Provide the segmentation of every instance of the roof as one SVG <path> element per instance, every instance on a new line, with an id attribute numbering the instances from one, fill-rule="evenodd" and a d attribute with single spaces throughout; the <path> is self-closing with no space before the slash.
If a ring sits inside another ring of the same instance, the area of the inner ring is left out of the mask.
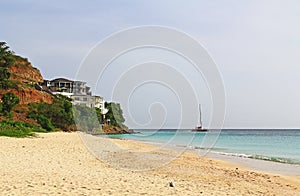
<path id="1" fill-rule="evenodd" d="M 58 81 L 67 82 L 72 82 L 73 84 L 74 81 L 64 78 L 57 78 L 50 81 L 53 82 L 57 81 L 58 83 Z"/>

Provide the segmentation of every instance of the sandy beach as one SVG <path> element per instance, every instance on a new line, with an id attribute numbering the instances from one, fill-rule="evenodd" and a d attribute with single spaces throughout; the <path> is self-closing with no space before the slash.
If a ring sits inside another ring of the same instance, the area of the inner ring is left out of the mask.
<path id="1" fill-rule="evenodd" d="M 223 161 L 216 160 L 206 157 L 202 157 L 192 153 L 184 153 L 178 156 L 174 150 L 166 149 L 156 149 L 157 147 L 126 140 L 115 140 L 111 142 L 104 138 L 75 133 L 58 133 L 38 134 L 37 138 L 14 138 L 0 137 L 0 155 L 1 159 L 0 164 L 0 195 L 24 195 L 28 194 L 35 195 L 113 195 L 288 195 L 295 196 L 300 195 L 300 179 L 296 175 L 269 174 L 252 170 L 246 167 L 242 167 Z M 92 148 L 97 149 L 99 144 L 102 148 L 92 153 L 88 150 Z M 175 187 L 168 186 L 171 180 Z M 173 159 L 174 152 L 177 158 Z"/>

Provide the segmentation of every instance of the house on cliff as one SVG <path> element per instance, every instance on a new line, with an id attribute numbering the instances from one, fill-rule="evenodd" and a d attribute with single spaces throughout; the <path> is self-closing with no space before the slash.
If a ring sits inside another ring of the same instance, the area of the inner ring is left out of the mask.
<path id="1" fill-rule="evenodd" d="M 82 81 L 75 81 L 64 78 L 55 78 L 57 79 L 49 80 L 44 80 L 40 85 L 43 90 L 48 91 L 54 95 L 58 94 L 66 96 L 72 99 L 72 104 L 77 105 L 82 105 L 88 107 L 93 108 L 95 107 L 100 109 L 102 114 L 105 115 L 108 111 L 105 107 L 103 97 L 92 95 L 92 93 L 89 86 L 87 86 L 86 82 Z"/>
<path id="2" fill-rule="evenodd" d="M 90 89 L 91 88 L 86 85 L 86 82 L 80 81 L 74 81 L 64 78 L 55 78 L 57 79 L 49 80 L 44 80 L 40 85 L 42 86 L 43 90 L 49 90 L 54 94 L 60 94 L 69 97 L 70 99 L 72 95 L 91 95 Z"/>

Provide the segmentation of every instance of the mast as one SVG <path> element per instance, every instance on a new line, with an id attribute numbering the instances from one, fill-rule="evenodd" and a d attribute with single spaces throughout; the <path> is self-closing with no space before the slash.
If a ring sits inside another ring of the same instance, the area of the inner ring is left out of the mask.
<path id="1" fill-rule="evenodd" d="M 201 104 L 199 104 L 199 113 L 200 117 L 199 115 L 200 120 L 199 123 L 200 121 L 200 126 L 202 129 L 202 117 L 201 108 Z"/>

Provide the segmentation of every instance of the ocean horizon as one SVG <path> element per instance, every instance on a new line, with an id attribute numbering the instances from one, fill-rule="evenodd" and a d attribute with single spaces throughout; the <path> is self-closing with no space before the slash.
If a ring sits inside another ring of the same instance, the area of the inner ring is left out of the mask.
<path id="1" fill-rule="evenodd" d="M 290 164 L 300 165 L 300 129 L 222 129 L 215 142 L 209 150 L 211 152 L 228 156 L 232 156 L 262 160 Z M 135 134 L 121 135 L 113 135 L 108 137 L 148 142 L 165 147 L 183 148 L 199 150 L 204 149 L 203 142 L 205 139 L 205 135 L 210 132 L 192 132 L 191 129 L 159 129 L 161 130 L 153 129 L 135 129 L 133 130 L 140 133 Z"/>

